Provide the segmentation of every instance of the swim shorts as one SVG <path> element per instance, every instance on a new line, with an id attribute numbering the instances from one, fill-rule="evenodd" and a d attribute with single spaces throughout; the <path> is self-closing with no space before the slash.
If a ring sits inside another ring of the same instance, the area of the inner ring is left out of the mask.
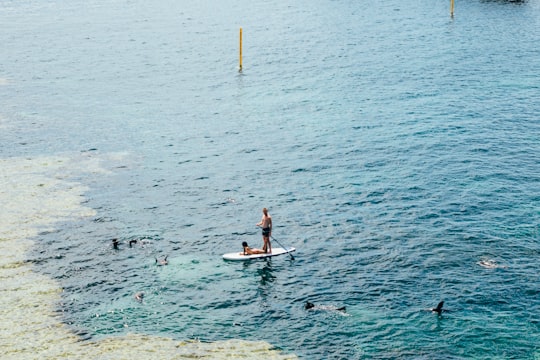
<path id="1" fill-rule="evenodd" d="M 270 234 L 270 228 L 268 227 L 266 228 L 262 228 L 262 235 L 265 236 L 269 236 Z"/>

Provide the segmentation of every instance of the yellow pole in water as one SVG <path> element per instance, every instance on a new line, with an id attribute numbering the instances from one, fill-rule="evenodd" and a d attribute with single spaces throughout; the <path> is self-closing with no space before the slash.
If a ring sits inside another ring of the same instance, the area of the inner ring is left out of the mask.
<path id="1" fill-rule="evenodd" d="M 454 0 L 450 0 L 450 14 L 453 19 L 454 13 Z"/>
<path id="2" fill-rule="evenodd" d="M 240 28 L 239 37 L 239 72 L 243 71 L 242 70 L 242 28 Z"/>

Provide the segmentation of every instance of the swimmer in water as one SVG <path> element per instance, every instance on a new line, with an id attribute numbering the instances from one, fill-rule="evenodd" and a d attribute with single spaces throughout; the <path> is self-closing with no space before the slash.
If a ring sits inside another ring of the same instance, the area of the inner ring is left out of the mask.
<path id="1" fill-rule="evenodd" d="M 321 305 L 323 306 L 317 306 L 309 301 L 306 301 L 306 303 L 304 307 L 307 310 L 311 310 L 309 309 L 315 310 L 319 310 L 336 311 L 340 311 L 344 312 L 346 309 L 346 307 L 344 306 L 338 308 L 338 307 L 331 306 L 327 306 Z"/>
<path id="2" fill-rule="evenodd" d="M 506 269 L 507 267 L 508 266 L 500 265 L 496 262 L 497 261 L 490 259 L 486 259 L 488 260 L 480 260 L 477 264 L 485 268 L 491 269 L 502 268 Z"/>
<path id="3" fill-rule="evenodd" d="M 436 308 L 432 308 L 430 311 L 438 314 L 438 316 L 441 316 L 443 312 L 449 312 L 449 310 L 445 309 L 443 309 L 444 301 L 440 301 Z"/>
<path id="4" fill-rule="evenodd" d="M 164 266 L 164 265 L 168 265 L 168 259 L 167 261 L 168 256 L 168 255 L 166 256 L 162 259 L 158 259 L 156 256 L 155 260 L 156 264 Z"/>
<path id="5" fill-rule="evenodd" d="M 137 292 L 134 296 L 135 300 L 139 302 L 142 302 L 144 297 L 144 292 Z"/>

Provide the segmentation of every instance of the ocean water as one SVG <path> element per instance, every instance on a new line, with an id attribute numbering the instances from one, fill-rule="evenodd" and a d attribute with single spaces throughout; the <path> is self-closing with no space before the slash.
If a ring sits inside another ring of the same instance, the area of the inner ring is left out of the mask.
<path id="1" fill-rule="evenodd" d="M 147 358 L 390 359 L 540 359 L 540 82 L 540 3 L 536 1 L 456 1 L 453 19 L 446 1 L 381 2 L 353 1 L 242 1 L 206 2 L 118 0 L 108 1 L 0 1 L 0 201 L 0 292 L 0 352 L 2 359 Z M 257 223 L 265 206 L 274 219 L 273 244 L 297 247 L 295 255 L 244 263 L 222 261 L 222 253 L 241 250 L 241 242 L 263 246 Z M 238 72 L 239 28 L 243 28 L 243 70 Z M 447 311 L 440 316 L 429 311 L 442 300 Z M 168 266 L 156 266 L 156 258 L 168 257 Z M 312 310 L 304 310 L 306 300 L 318 305 Z M 111 238 L 120 240 L 119 250 L 112 249 Z M 139 291 L 146 295 L 141 303 L 133 298 Z"/>

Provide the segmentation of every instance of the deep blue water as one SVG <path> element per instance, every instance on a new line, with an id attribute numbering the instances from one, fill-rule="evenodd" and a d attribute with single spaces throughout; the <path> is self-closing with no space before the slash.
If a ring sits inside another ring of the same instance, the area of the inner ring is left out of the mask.
<path id="1" fill-rule="evenodd" d="M 68 324 L 85 339 L 135 332 L 206 341 L 230 339 L 262 340 L 305 359 L 409 358 L 414 359 L 537 359 L 540 355 L 540 188 L 540 84 L 540 4 L 536 1 L 457 1 L 453 20 L 446 1 L 383 2 L 349 1 L 252 2 L 98 1 L 1 1 L 0 66 L 0 154 L 3 158 L 54 155 L 96 158 L 109 173 L 72 173 L 71 178 L 89 187 L 84 205 L 97 210 L 95 218 L 62 222 L 56 231 L 42 232 L 29 258 L 37 270 L 60 281 L 64 290 L 59 310 Z M 268 207 L 274 220 L 274 238 L 285 246 L 296 246 L 295 261 L 285 256 L 242 264 L 222 261 L 222 253 L 240 250 L 242 240 L 259 247 L 262 243 L 257 227 L 262 207 Z M 302 308 L 307 299 L 322 306 L 347 306 L 346 313 Z M 238 72 L 238 28 L 243 27 L 243 72 Z M 427 311 L 442 299 L 450 311 L 439 317 Z M 169 255 L 169 266 L 155 266 L 155 257 Z M 132 299 L 138 290 L 147 293 L 142 305 Z M 118 252 L 110 247 L 113 236 L 122 240 Z M 131 248 L 126 244 L 133 239 L 146 241 Z M 496 263 L 496 268 L 482 267 L 480 261 Z"/>

